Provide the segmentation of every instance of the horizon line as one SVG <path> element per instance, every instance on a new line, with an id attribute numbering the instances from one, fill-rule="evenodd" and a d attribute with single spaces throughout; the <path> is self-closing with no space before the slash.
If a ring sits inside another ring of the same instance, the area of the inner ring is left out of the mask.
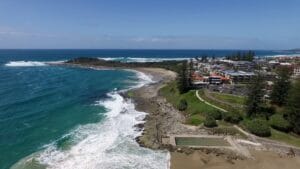
<path id="1" fill-rule="evenodd" d="M 233 49 L 235 48 L 229 49 L 224 49 L 220 48 L 212 49 L 206 48 L 208 49 L 202 48 L 179 48 L 175 49 L 169 48 L 0 48 L 0 50 L 234 50 L 247 51 L 251 50 L 258 51 L 281 51 L 298 50 L 296 49 Z"/>

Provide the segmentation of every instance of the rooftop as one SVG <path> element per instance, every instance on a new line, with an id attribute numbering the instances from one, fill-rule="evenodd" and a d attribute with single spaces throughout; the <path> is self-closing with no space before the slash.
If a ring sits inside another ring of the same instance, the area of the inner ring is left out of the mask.
<path id="1" fill-rule="evenodd" d="M 221 71 L 225 74 L 227 74 L 233 76 L 241 76 L 239 75 L 246 76 L 251 76 L 255 75 L 254 72 L 249 72 L 241 71 L 229 70 L 228 70 Z"/>

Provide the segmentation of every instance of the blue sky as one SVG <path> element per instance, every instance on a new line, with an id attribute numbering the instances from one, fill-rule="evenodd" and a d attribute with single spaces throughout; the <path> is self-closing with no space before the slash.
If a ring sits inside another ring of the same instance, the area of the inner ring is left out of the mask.
<path id="1" fill-rule="evenodd" d="M 276 49 L 300 48 L 300 0 L 294 0 L 104 0 L 9 0 L 0 0 L 0 48 L 107 48 L 154 49 Z"/>

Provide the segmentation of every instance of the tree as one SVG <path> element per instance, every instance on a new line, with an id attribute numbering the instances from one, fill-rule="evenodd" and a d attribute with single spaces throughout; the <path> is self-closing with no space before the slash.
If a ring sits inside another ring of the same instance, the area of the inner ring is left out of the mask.
<path id="1" fill-rule="evenodd" d="M 246 53 L 245 52 L 244 60 L 251 61 L 253 61 L 255 54 L 255 52 L 250 50 Z"/>
<path id="2" fill-rule="evenodd" d="M 204 126 L 206 127 L 213 128 L 211 127 L 216 127 L 217 125 L 216 120 L 211 116 L 207 116 L 204 122 Z"/>
<path id="3" fill-rule="evenodd" d="M 201 62 L 205 62 L 204 63 L 208 62 L 208 60 L 207 55 L 202 55 L 201 60 Z"/>
<path id="4" fill-rule="evenodd" d="M 248 51 L 242 51 L 244 52 L 239 51 L 235 53 L 234 53 L 231 55 L 225 56 L 226 59 L 236 61 L 253 61 L 255 54 L 255 52 L 250 50 Z"/>
<path id="5" fill-rule="evenodd" d="M 264 105 L 263 97 L 265 93 L 264 89 L 265 87 L 265 81 L 262 75 L 259 73 L 258 75 L 254 77 L 248 87 L 249 91 L 248 92 L 248 96 L 246 102 L 247 107 L 246 108 L 246 113 L 248 117 L 251 117 L 259 115 L 259 113 L 262 109 Z"/>
<path id="6" fill-rule="evenodd" d="M 214 62 L 216 59 L 216 57 L 213 53 L 212 57 L 211 57 Z"/>
<path id="7" fill-rule="evenodd" d="M 181 66 L 181 69 L 178 75 L 178 78 L 177 83 L 178 89 L 180 93 L 181 94 L 186 93 L 188 91 L 189 87 L 189 82 L 187 76 L 187 63 L 188 62 L 184 61 Z"/>
<path id="8" fill-rule="evenodd" d="M 293 84 L 288 96 L 287 103 L 287 110 L 288 120 L 291 124 L 295 133 L 300 134 L 300 103 L 299 105 L 300 97 L 300 79 L 297 79 L 295 83 Z"/>
<path id="9" fill-rule="evenodd" d="M 278 69 L 278 76 L 274 83 L 274 84 L 271 95 L 270 94 L 271 101 L 273 104 L 277 104 L 277 105 L 281 106 L 285 104 L 287 100 L 288 92 L 290 88 L 291 84 L 290 80 L 291 72 L 289 68 L 285 67 L 282 67 Z"/>
<path id="10" fill-rule="evenodd" d="M 241 52 L 237 52 L 236 57 L 236 59 L 234 60 L 238 61 L 242 60 L 242 56 Z"/>

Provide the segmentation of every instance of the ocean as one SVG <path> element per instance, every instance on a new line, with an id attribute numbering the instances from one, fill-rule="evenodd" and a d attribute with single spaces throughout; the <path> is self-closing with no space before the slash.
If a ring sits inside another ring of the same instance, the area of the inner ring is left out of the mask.
<path id="1" fill-rule="evenodd" d="M 133 139 L 142 133 L 135 129 L 134 125 L 142 122 L 146 112 L 136 111 L 132 102 L 123 98 L 118 92 L 151 83 L 151 77 L 139 72 L 124 70 L 98 70 L 47 65 L 48 62 L 59 62 L 78 57 L 98 57 L 108 60 L 137 61 L 141 62 L 191 58 L 196 56 L 207 55 L 223 56 L 234 52 L 234 50 L 69 50 L 0 50 L 0 169 L 17 168 L 31 168 L 80 169 L 84 168 L 91 169 L 140 169 L 144 168 L 165 169 L 169 168 L 169 153 L 165 151 L 156 151 L 140 147 Z M 295 53 L 283 51 L 256 51 L 257 56 L 294 55 Z"/>

